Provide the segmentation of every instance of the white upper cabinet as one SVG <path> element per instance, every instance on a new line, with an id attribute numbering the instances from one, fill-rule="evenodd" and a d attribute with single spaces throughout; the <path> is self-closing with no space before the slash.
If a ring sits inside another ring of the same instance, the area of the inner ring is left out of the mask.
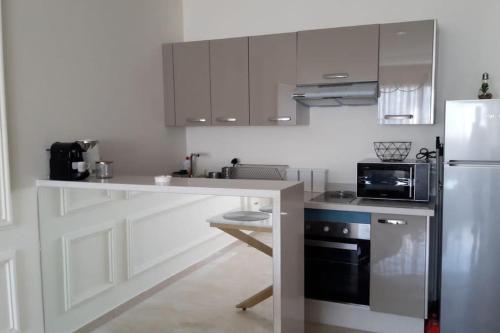
<path id="1" fill-rule="evenodd" d="M 378 106 L 378 119 L 380 124 L 434 124 L 434 93 L 436 45 L 436 22 L 431 20 L 380 25 L 380 50 L 379 83 L 380 94 Z"/>
<path id="2" fill-rule="evenodd" d="M 305 31 L 298 32 L 297 58 L 297 84 L 329 84 L 378 81 L 378 57 L 379 25 L 366 25 L 361 26 Z"/>

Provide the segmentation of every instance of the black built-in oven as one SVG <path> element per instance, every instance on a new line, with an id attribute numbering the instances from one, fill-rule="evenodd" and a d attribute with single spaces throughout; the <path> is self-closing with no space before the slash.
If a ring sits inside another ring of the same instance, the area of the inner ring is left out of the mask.
<path id="1" fill-rule="evenodd" d="M 370 257 L 370 225 L 365 223 L 345 223 L 329 221 L 305 220 L 305 294 L 306 298 L 335 302 L 369 305 Z"/>
<path id="2" fill-rule="evenodd" d="M 410 160 L 402 162 L 382 162 L 378 160 L 366 160 L 357 163 L 357 197 L 371 199 L 401 200 L 408 201 L 420 201 L 425 202 L 429 201 L 430 187 L 430 162 Z"/>

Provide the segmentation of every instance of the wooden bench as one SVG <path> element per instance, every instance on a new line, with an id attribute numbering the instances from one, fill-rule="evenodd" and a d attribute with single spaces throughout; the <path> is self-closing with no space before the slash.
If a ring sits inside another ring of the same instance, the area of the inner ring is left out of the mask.
<path id="1" fill-rule="evenodd" d="M 212 222 L 216 219 L 209 220 L 210 226 L 217 228 L 256 249 L 272 257 L 272 248 L 243 231 L 264 232 L 272 232 L 272 225 L 264 225 L 261 221 L 253 222 L 240 222 L 231 220 L 227 222 L 221 217 L 217 222 Z M 273 286 L 271 285 L 236 305 L 236 307 L 245 311 L 248 308 L 250 308 L 258 304 L 272 296 L 273 292 Z"/>

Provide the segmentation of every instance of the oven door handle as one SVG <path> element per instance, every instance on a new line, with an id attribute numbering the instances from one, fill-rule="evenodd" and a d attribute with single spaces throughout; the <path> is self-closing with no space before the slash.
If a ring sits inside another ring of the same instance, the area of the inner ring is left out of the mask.
<path id="1" fill-rule="evenodd" d="M 345 250 L 354 251 L 358 251 L 358 245 L 356 244 L 349 243 L 335 242 L 325 241 L 306 239 L 305 241 L 305 245 L 310 246 L 338 249 Z"/>

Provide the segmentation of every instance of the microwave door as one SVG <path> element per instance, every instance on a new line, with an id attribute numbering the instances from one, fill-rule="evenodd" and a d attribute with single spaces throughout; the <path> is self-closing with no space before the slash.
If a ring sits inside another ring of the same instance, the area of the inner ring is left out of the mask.
<path id="1" fill-rule="evenodd" d="M 377 199 L 403 199 L 410 200 L 414 199 L 414 168 L 410 165 L 404 166 L 400 165 L 396 166 L 387 165 L 383 166 L 382 165 L 376 166 L 358 165 L 358 197 L 372 198 Z"/>

